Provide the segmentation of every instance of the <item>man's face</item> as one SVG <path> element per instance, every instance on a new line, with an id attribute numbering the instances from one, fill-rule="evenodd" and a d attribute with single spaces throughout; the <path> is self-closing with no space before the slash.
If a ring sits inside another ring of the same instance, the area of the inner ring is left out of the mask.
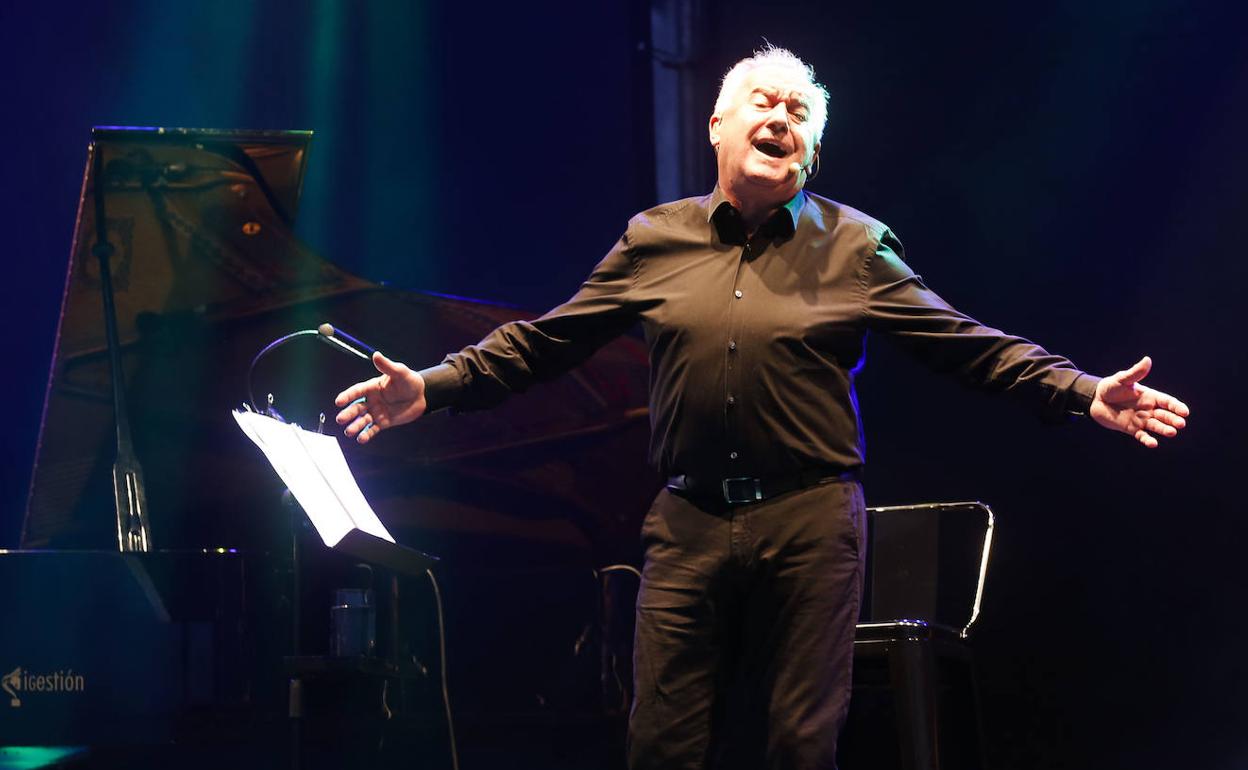
<path id="1" fill-rule="evenodd" d="M 807 176 L 805 171 L 793 172 L 791 166 L 795 162 L 804 168 L 809 166 L 819 147 L 810 120 L 810 84 L 797 73 L 783 67 L 763 66 L 749 72 L 724 112 L 711 117 L 709 129 L 711 143 L 716 149 L 720 187 L 741 196 L 753 196 L 765 202 L 786 200 L 800 189 Z"/>

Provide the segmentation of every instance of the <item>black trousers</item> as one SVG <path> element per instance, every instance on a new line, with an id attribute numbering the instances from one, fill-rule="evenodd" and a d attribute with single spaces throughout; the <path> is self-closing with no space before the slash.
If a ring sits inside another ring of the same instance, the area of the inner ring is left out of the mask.
<path id="1" fill-rule="evenodd" d="M 632 770 L 729 768 L 781 770 L 834 770 L 837 739 L 849 704 L 854 631 L 858 616 L 865 551 L 865 507 L 859 482 L 832 481 L 749 505 L 734 507 L 691 499 L 669 490 L 661 491 L 647 515 L 642 530 L 645 560 L 638 601 L 634 656 L 635 696 L 630 716 L 628 761 Z"/>

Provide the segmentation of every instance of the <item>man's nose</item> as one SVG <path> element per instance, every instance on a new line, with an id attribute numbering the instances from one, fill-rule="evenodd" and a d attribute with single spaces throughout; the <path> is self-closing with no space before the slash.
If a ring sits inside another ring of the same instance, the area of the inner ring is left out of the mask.
<path id="1" fill-rule="evenodd" d="M 787 131 L 789 118 L 787 107 L 783 102 L 775 106 L 767 116 L 766 124 L 771 131 L 780 133 Z"/>

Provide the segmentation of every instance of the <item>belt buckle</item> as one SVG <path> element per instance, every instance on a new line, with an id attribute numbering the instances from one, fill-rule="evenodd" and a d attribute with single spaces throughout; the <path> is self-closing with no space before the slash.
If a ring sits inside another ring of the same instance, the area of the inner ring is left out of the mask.
<path id="1" fill-rule="evenodd" d="M 760 479 L 751 477 L 726 478 L 722 482 L 722 488 L 725 501 L 729 504 L 740 504 L 761 501 L 763 497 Z"/>

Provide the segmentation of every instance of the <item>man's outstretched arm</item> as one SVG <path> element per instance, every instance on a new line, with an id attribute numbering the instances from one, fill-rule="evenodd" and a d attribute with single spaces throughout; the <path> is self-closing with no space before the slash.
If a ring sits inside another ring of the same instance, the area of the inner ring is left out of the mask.
<path id="1" fill-rule="evenodd" d="M 1186 424 L 1185 419 L 1191 414 L 1188 406 L 1173 396 L 1138 384 L 1151 371 L 1152 361 L 1146 356 L 1133 366 L 1103 379 L 1098 383 L 1093 401 L 1088 413 L 1100 426 L 1129 434 L 1146 447 L 1153 448 L 1158 446 L 1157 437 L 1174 437 Z"/>
<path id="2" fill-rule="evenodd" d="M 375 352 L 372 360 L 380 375 L 348 387 L 334 399 L 340 410 L 336 419 L 347 437 L 368 444 L 380 431 L 412 422 L 426 413 L 446 408 L 468 411 L 490 407 L 538 382 L 546 381 L 581 363 L 602 346 L 631 327 L 638 319 L 639 302 L 632 289 L 636 274 L 626 232 L 571 299 L 536 319 L 503 324 L 478 343 L 446 357 L 441 364 L 417 371 Z"/>

